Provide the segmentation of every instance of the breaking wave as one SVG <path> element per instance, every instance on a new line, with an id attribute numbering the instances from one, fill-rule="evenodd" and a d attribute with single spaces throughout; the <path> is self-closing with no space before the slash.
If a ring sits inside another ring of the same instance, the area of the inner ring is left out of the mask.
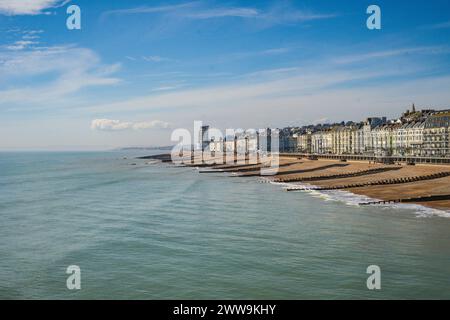
<path id="1" fill-rule="evenodd" d="M 359 206 L 361 203 L 377 201 L 381 200 L 362 195 L 355 194 L 344 190 L 328 190 L 324 191 L 314 190 L 315 186 L 309 184 L 276 182 L 266 178 L 262 178 L 268 183 L 280 186 L 284 189 L 292 187 L 304 187 L 306 190 L 297 190 L 291 192 L 300 192 L 307 193 L 314 197 L 322 199 L 325 201 L 332 201 L 345 203 L 346 205 L 353 206 Z M 423 206 L 418 204 L 400 203 L 390 203 L 388 204 L 380 204 L 370 205 L 370 207 L 377 207 L 383 210 L 408 210 L 413 211 L 416 216 L 423 218 L 434 216 L 450 218 L 450 210 L 442 210 Z"/>

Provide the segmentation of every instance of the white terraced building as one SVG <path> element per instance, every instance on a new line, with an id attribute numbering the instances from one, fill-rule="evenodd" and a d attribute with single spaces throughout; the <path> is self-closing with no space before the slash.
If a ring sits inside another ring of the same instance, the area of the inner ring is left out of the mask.
<path id="1" fill-rule="evenodd" d="M 400 119 L 388 122 L 385 117 L 381 118 L 369 118 L 360 123 L 351 123 L 335 125 L 323 130 L 315 131 L 311 129 L 297 135 L 298 152 L 315 154 L 354 155 L 361 155 L 381 157 L 391 156 L 410 157 L 427 157 L 450 158 L 450 110 L 438 111 L 430 110 L 416 111 L 414 106 L 412 110 L 405 112 Z"/>
<path id="2" fill-rule="evenodd" d="M 450 157 L 450 148 L 449 144 L 450 136 L 450 110 L 443 111 L 437 112 L 428 117 L 424 124 L 423 134 L 422 156 L 443 157 Z"/>
<path id="3" fill-rule="evenodd" d="M 311 147 L 311 153 L 316 154 L 331 154 L 333 150 L 332 149 L 332 132 L 331 130 L 328 130 L 324 131 L 319 131 L 312 134 L 311 135 L 311 139 L 310 143 Z"/>
<path id="4" fill-rule="evenodd" d="M 233 137 L 227 137 L 225 148 L 228 152 L 234 152 L 235 148 L 240 153 L 256 152 L 261 149 L 261 141 L 267 145 L 267 152 L 271 149 L 272 138 L 278 139 L 280 152 L 295 152 L 320 155 L 356 155 L 382 157 L 411 157 L 450 158 L 450 110 L 437 111 L 429 110 L 415 111 L 414 106 L 412 111 L 405 112 L 399 119 L 392 121 L 387 121 L 385 117 L 379 118 L 367 118 L 364 122 L 356 123 L 351 122 L 332 125 L 322 125 L 299 128 L 284 128 L 281 135 L 273 135 L 269 129 L 258 136 L 246 133 L 239 135 L 237 140 Z M 210 141 L 203 141 L 202 145 L 208 145 L 210 151 L 223 151 L 224 147 L 224 139 Z M 202 129 L 202 137 L 208 129 L 205 125 Z"/>

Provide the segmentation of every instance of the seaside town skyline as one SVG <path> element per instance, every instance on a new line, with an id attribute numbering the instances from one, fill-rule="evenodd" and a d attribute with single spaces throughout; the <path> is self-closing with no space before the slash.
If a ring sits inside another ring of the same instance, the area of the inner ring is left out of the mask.
<path id="1" fill-rule="evenodd" d="M 240 129 L 232 136 L 224 134 L 219 137 L 209 133 L 210 126 L 205 124 L 200 132 L 202 143 L 201 149 L 205 151 L 218 152 L 230 152 L 237 150 L 244 153 L 255 152 L 262 149 L 266 152 L 271 147 L 261 146 L 265 143 L 269 144 L 271 132 L 277 131 L 277 151 L 281 153 L 293 153 L 323 155 L 361 155 L 369 157 L 409 157 L 412 162 L 412 158 L 447 158 L 450 162 L 450 109 L 418 109 L 413 103 L 411 108 L 403 112 L 400 117 L 389 119 L 385 116 L 375 116 L 367 117 L 361 121 L 343 121 L 335 123 L 323 123 L 300 126 L 293 126 L 281 128 L 253 129 L 248 130 Z M 266 137 L 263 142 L 259 141 L 262 135 Z M 214 133 L 219 129 L 214 128 Z"/>
<path id="2" fill-rule="evenodd" d="M 320 1 L 263 1 L 252 4 L 243 1 L 219 2 L 154 1 L 144 4 L 140 1 L 112 1 L 108 2 L 36 0 L 31 8 L 18 1 L 0 2 L 0 107 L 2 114 L 0 121 L 0 134 L 9 138 L 0 140 L 0 150 L 95 150 L 129 146 L 170 145 L 170 132 L 176 128 L 190 128 L 195 119 L 221 127 L 278 127 L 362 119 L 367 115 L 381 114 L 391 118 L 402 112 L 406 105 L 446 107 L 450 98 L 450 47 L 449 1 L 438 0 L 433 2 L 377 1 L 382 13 L 381 30 L 369 30 L 366 25 L 368 4 L 360 1 L 348 1 L 344 7 L 340 2 Z M 67 9 L 72 3 L 80 7 L 81 30 L 70 30 L 66 27 Z"/>
<path id="3" fill-rule="evenodd" d="M 0 213 L 0 300 L 144 300 L 151 318 L 225 319 L 230 318 L 285 319 L 305 310 L 299 300 L 450 300 L 450 0 L 345 0 L 125 0 L 0 0 Z"/>

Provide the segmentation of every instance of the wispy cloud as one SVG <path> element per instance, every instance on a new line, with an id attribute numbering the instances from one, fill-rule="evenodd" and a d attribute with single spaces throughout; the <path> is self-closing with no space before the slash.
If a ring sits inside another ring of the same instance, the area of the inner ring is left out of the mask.
<path id="1" fill-rule="evenodd" d="M 226 17 L 252 18 L 258 17 L 260 13 L 257 9 L 251 8 L 240 8 L 218 8 L 201 10 L 198 12 L 187 12 L 183 14 L 184 17 L 194 19 L 208 19 Z"/>
<path id="2" fill-rule="evenodd" d="M 126 100 L 91 106 L 85 112 L 104 113 L 158 112 L 168 117 L 179 126 L 190 126 L 193 120 L 213 121 L 213 125 L 222 126 L 227 125 L 248 127 L 274 125 L 282 125 L 291 120 L 296 124 L 306 121 L 310 122 L 327 115 L 328 121 L 340 121 L 346 119 L 361 120 L 368 115 L 394 115 L 413 101 L 420 105 L 446 106 L 450 98 L 450 93 L 445 88 L 450 85 L 450 76 L 418 78 L 412 76 L 410 80 L 399 82 L 389 81 L 389 75 L 394 77 L 405 72 L 381 70 L 372 72 L 342 72 L 330 70 L 311 70 L 306 73 L 302 73 L 278 79 L 254 79 L 228 85 L 207 86 L 196 89 L 188 89 L 138 97 Z M 341 86 L 346 83 L 374 79 L 388 79 L 377 85 Z"/>
<path id="3" fill-rule="evenodd" d="M 34 35 L 43 33 L 44 31 L 40 29 L 38 30 L 26 30 L 22 31 L 22 33 L 30 35 Z"/>
<path id="4" fill-rule="evenodd" d="M 154 88 L 150 91 L 155 92 L 167 91 L 177 89 L 181 87 L 182 86 L 179 85 L 175 86 L 162 86 Z"/>
<path id="5" fill-rule="evenodd" d="M 8 103 L 31 104 L 35 105 L 46 104 L 50 101 L 66 100 L 67 96 L 85 87 L 110 85 L 118 83 L 119 79 L 111 76 L 120 69 L 120 64 L 103 65 L 97 55 L 90 49 L 73 46 L 55 46 L 53 47 L 40 47 L 27 50 L 11 51 L 0 51 L 0 82 L 8 80 L 9 88 L 0 91 L 0 104 Z M 42 77 L 40 81 L 36 82 L 31 87 L 27 81 L 34 77 Z"/>
<path id="6" fill-rule="evenodd" d="M 125 59 L 136 62 L 137 61 L 142 61 L 156 63 L 173 61 L 177 61 L 175 60 L 167 57 L 163 57 L 158 55 L 148 55 L 146 56 L 137 57 L 133 56 L 125 56 Z"/>
<path id="7" fill-rule="evenodd" d="M 59 7 L 68 3 L 71 0 L 0 0 L 0 14 L 7 15 L 31 15 L 46 14 L 46 9 Z"/>
<path id="8" fill-rule="evenodd" d="M 336 13 L 319 13 L 311 11 L 294 9 L 289 6 L 285 5 L 280 5 L 266 12 L 263 12 L 258 16 L 263 20 L 274 25 L 281 24 L 286 24 L 299 23 L 317 20 L 331 19 L 340 16 Z"/>
<path id="9" fill-rule="evenodd" d="M 4 45 L 3 48 L 5 48 L 9 50 L 23 50 L 35 46 L 39 44 L 40 34 L 44 31 L 40 30 L 23 30 L 17 29 L 12 31 L 17 37 L 17 34 L 20 38 L 20 39 L 8 45 Z"/>
<path id="10" fill-rule="evenodd" d="M 26 40 L 30 40 L 39 39 L 40 37 L 41 36 L 33 35 L 24 35 L 22 38 Z"/>
<path id="11" fill-rule="evenodd" d="M 198 2 L 190 2 L 186 3 L 174 5 L 154 6 L 152 7 L 144 6 L 133 8 L 121 9 L 105 11 L 101 16 L 106 17 L 112 15 L 136 14 L 144 14 L 157 13 L 174 12 L 183 9 L 187 8 L 192 7 L 198 4 Z"/>
<path id="12" fill-rule="evenodd" d="M 421 26 L 420 29 L 429 30 L 446 29 L 450 28 L 450 21 L 446 21 L 448 22 L 444 22 L 430 25 Z"/>
<path id="13" fill-rule="evenodd" d="M 141 58 L 145 61 L 150 62 L 160 62 L 171 61 L 172 59 L 155 55 L 150 55 L 152 56 L 144 56 Z"/>
<path id="14" fill-rule="evenodd" d="M 286 96 L 291 97 L 298 97 L 323 92 L 333 86 L 359 80 L 372 79 L 397 75 L 399 71 L 392 71 L 382 70 L 369 72 L 365 71 L 354 71 L 350 72 L 327 70 L 313 70 L 287 69 L 282 69 L 262 71 L 229 85 L 213 86 L 207 86 L 202 88 L 181 90 L 169 93 L 145 96 L 108 104 L 92 106 L 92 110 L 96 112 L 117 112 L 143 110 L 147 111 L 157 108 L 202 107 L 207 108 L 225 106 L 228 111 L 230 106 L 246 104 L 250 101 Z M 278 73 L 279 77 L 272 76 Z"/>
<path id="15" fill-rule="evenodd" d="M 126 122 L 118 120 L 104 119 L 94 119 L 91 123 L 91 130 L 108 131 L 119 131 L 131 129 L 136 130 L 151 129 L 155 129 L 157 128 L 162 129 L 166 129 L 170 127 L 170 123 L 164 121 L 158 120 L 147 121 L 139 122 Z"/>
<path id="16" fill-rule="evenodd" d="M 221 63 L 222 62 L 236 60 L 252 58 L 257 57 L 273 56 L 280 55 L 290 52 L 290 48 L 287 48 L 283 47 L 281 48 L 273 48 L 256 51 L 251 51 L 243 52 L 231 53 L 223 56 L 219 59 Z"/>
<path id="17" fill-rule="evenodd" d="M 35 41 L 25 40 L 19 40 L 10 45 L 4 46 L 9 50 L 22 50 L 27 48 L 31 46 L 32 45 L 38 44 L 39 43 Z"/>
<path id="18" fill-rule="evenodd" d="M 45 31 L 42 30 L 24 30 L 20 32 L 24 35 L 22 35 L 22 39 L 27 40 L 33 40 L 40 39 L 41 36 L 39 35 L 41 34 Z"/>
<path id="19" fill-rule="evenodd" d="M 374 59 L 389 58 L 397 56 L 404 56 L 418 54 L 441 54 L 450 53 L 450 47 L 438 46 L 424 46 L 422 47 L 415 47 L 401 48 L 389 50 L 378 51 L 360 54 L 350 55 L 341 57 L 334 59 L 334 62 L 341 64 L 346 64 L 365 61 L 365 60 Z"/>
<path id="20" fill-rule="evenodd" d="M 232 17 L 246 19 L 252 19 L 257 22 L 261 22 L 270 25 L 301 22 L 334 18 L 338 15 L 335 13 L 320 13 L 309 11 L 305 11 L 294 9 L 286 5 L 278 5 L 275 7 L 264 10 L 251 7 L 232 7 L 220 6 L 212 7 L 206 2 L 198 1 L 175 5 L 156 6 L 150 7 L 146 6 L 142 7 L 114 10 L 104 12 L 102 16 L 105 17 L 112 15 L 133 14 L 163 14 L 177 18 L 181 18 L 193 20 L 202 20 Z"/>
<path id="21" fill-rule="evenodd" d="M 373 115 L 396 113 L 412 101 L 425 102 L 429 105 L 439 106 L 443 104 L 450 96 L 443 88 L 450 83 L 449 76 L 429 76 L 434 64 L 424 63 L 423 59 L 404 59 L 404 68 L 395 68 L 391 66 L 403 55 L 442 54 L 448 52 L 448 48 L 436 46 L 422 47 L 403 47 L 366 53 L 361 49 L 358 54 L 320 59 L 320 65 L 306 61 L 302 64 L 281 68 L 265 69 L 247 74 L 236 75 L 225 82 L 214 84 L 207 84 L 196 87 L 174 88 L 169 92 L 157 92 L 127 99 L 92 105 L 87 111 L 95 114 L 108 113 L 141 113 L 156 112 L 167 115 L 173 122 L 184 123 L 194 120 L 217 121 L 220 125 L 228 122 L 235 126 L 239 125 L 243 126 L 285 124 L 287 114 L 293 122 L 299 123 L 303 120 L 313 121 L 327 115 L 331 122 L 346 119 L 358 120 L 368 114 Z M 250 54 L 280 54 L 286 52 L 286 48 L 272 48 L 254 52 Z M 367 64 L 355 63 L 377 58 L 385 58 L 382 64 L 376 64 L 378 68 L 367 68 Z M 356 64 L 349 69 L 339 63 Z"/>

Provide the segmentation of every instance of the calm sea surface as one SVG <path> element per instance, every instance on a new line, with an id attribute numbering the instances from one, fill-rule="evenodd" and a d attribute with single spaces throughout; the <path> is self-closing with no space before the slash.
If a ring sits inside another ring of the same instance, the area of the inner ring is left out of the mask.
<path id="1" fill-rule="evenodd" d="M 164 164 L 146 164 L 146 161 L 132 159 L 136 154 L 116 152 L 94 153 L 0 153 L 0 298 L 79 299 L 102 298 L 171 299 L 304 299 L 314 298 L 333 299 L 356 298 L 450 298 L 450 214 L 416 207 L 359 207 L 351 203 L 356 201 L 346 194 L 287 193 L 280 185 L 262 183 L 258 178 L 236 178 L 218 174 L 198 174 L 195 169 L 176 167 Z M 369 291 L 366 286 L 366 267 L 377 264 L 381 269 L 381 291 Z M 66 267 L 77 264 L 81 269 L 81 290 L 71 291 L 66 288 Z"/>

